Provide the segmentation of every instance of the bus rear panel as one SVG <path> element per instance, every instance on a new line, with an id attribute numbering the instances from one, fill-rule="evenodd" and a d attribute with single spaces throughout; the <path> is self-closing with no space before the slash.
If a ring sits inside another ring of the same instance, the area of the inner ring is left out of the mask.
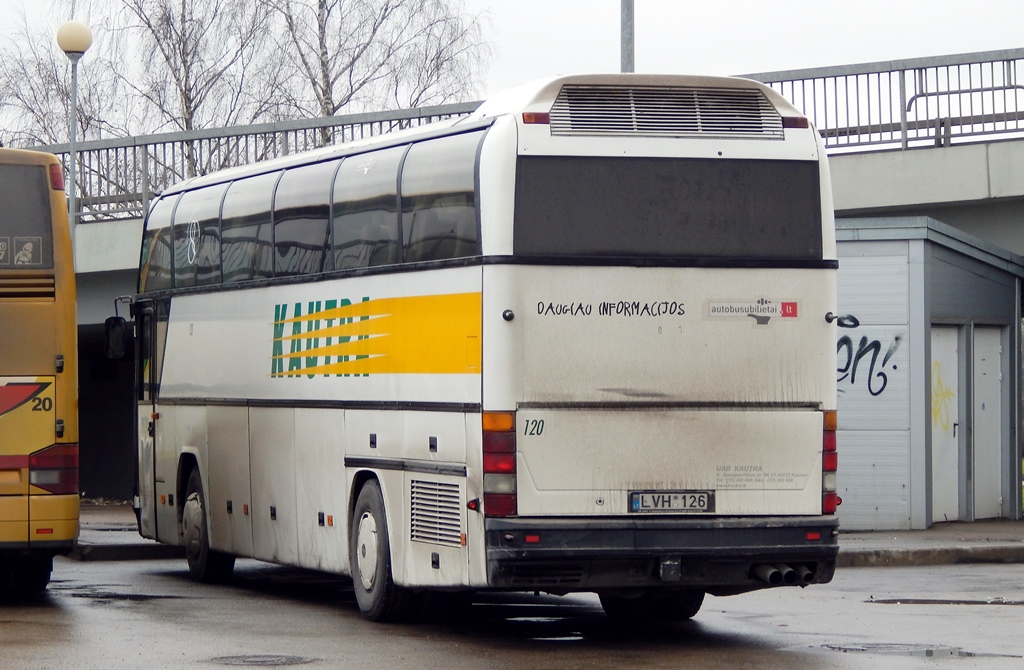
<path id="1" fill-rule="evenodd" d="M 54 156 L 35 152 L 0 149 L 0 331 L 4 343 L 0 352 L 0 586 L 21 591 L 35 591 L 47 586 L 54 555 L 70 552 L 78 535 L 77 354 L 74 277 L 61 167 Z"/>

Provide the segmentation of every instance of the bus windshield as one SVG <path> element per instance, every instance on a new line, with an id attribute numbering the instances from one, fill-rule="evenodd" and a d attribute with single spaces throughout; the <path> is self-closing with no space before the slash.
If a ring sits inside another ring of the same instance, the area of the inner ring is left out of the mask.
<path id="1" fill-rule="evenodd" d="M 0 165 L 0 201 L 5 205 L 0 211 L 0 269 L 48 269 L 53 267 L 51 220 L 49 196 L 49 185 L 46 169 L 40 166 Z"/>

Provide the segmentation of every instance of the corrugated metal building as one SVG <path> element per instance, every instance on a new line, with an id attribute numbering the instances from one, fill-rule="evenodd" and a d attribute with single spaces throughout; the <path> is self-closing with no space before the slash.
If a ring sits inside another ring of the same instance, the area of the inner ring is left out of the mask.
<path id="1" fill-rule="evenodd" d="M 845 530 L 925 528 L 935 522 L 1021 516 L 1021 463 L 1017 456 L 1021 359 L 1021 280 L 1024 276 L 1023 258 L 928 217 L 838 219 L 837 232 L 840 263 L 838 287 L 837 374 L 839 383 L 840 521 Z"/>

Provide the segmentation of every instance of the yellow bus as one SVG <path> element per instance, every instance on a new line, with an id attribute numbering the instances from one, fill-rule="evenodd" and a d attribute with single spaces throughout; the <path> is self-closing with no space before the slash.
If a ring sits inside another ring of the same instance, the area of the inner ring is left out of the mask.
<path id="1" fill-rule="evenodd" d="M 800 112 L 768 87 L 741 79 L 674 76 L 586 75 L 541 81 L 494 97 L 466 118 L 199 177 L 168 189 L 152 205 L 144 230 L 139 292 L 133 299 L 138 379 L 138 502 L 141 534 L 184 547 L 192 575 L 203 582 L 224 579 L 237 555 L 351 575 L 363 615 L 372 620 L 402 619 L 439 594 L 497 590 L 598 593 L 609 616 L 689 619 L 708 593 L 727 596 L 766 587 L 829 582 L 837 554 L 835 322 L 837 262 L 828 165 L 821 139 Z"/>
<path id="2" fill-rule="evenodd" d="M 53 556 L 70 552 L 77 538 L 79 527 L 77 339 L 75 280 L 62 167 L 53 154 L 0 148 L 0 590 L 28 593 L 45 589 L 50 580 Z"/>

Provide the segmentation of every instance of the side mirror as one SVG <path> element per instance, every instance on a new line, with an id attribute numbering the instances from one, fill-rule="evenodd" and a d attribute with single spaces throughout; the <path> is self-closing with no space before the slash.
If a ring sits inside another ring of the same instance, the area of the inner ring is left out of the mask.
<path id="1" fill-rule="evenodd" d="M 123 317 L 116 316 L 105 319 L 105 354 L 108 359 L 121 359 L 125 357 L 127 348 L 128 338 L 128 329 L 126 321 Z"/>

